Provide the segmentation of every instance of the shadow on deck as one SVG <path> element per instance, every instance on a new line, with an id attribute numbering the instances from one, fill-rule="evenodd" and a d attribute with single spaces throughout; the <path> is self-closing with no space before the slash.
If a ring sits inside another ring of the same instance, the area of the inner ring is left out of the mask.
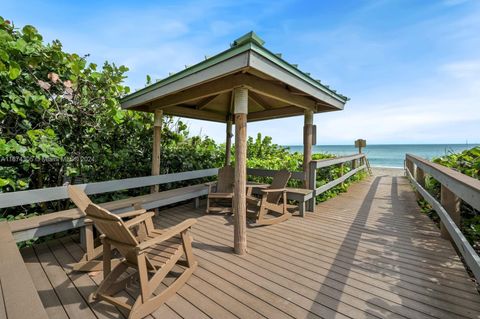
<path id="1" fill-rule="evenodd" d="M 155 221 L 158 227 L 168 227 L 193 216 L 199 220 L 193 229 L 195 255 L 199 258 L 199 268 L 183 288 L 148 318 L 228 318 L 232 317 L 255 318 L 320 318 L 343 317 L 360 318 L 367 317 L 390 318 L 480 318 L 480 298 L 454 250 L 448 241 L 441 239 L 437 228 L 426 216 L 421 215 L 415 201 L 415 195 L 404 177 L 377 176 L 353 185 L 348 192 L 317 206 L 315 213 L 302 218 L 296 216 L 278 225 L 248 229 L 248 255 L 241 257 L 232 254 L 233 228 L 229 219 L 219 215 L 203 215 L 203 209 L 193 209 L 191 204 L 184 205 L 160 211 Z M 117 309 L 103 302 L 88 304 L 87 298 L 100 282 L 102 275 L 71 272 L 68 265 L 80 259 L 83 254 L 81 247 L 70 238 L 64 238 L 21 251 L 48 314 L 53 318 L 125 318 Z M 125 300 L 130 300 L 135 288 L 123 293 Z"/>

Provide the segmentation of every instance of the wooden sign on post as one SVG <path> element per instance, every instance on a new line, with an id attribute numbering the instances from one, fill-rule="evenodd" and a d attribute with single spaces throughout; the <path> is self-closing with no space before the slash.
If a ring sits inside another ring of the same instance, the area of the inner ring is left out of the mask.
<path id="1" fill-rule="evenodd" d="M 359 153 L 362 153 L 362 148 L 365 147 L 366 147 L 366 140 L 364 139 L 357 139 L 355 142 L 355 148 L 356 146 L 359 150 Z"/>

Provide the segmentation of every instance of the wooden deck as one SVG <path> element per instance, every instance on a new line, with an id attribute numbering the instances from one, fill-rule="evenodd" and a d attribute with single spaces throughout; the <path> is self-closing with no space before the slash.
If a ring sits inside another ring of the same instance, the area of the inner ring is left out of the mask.
<path id="1" fill-rule="evenodd" d="M 190 217 L 198 217 L 198 223 L 193 229 L 195 253 L 199 260 L 199 268 L 180 292 L 148 318 L 301 318 L 368 318 L 480 318 L 480 297 L 450 243 L 442 239 L 436 226 L 425 216 L 421 215 L 415 201 L 415 195 L 404 177 L 376 176 L 351 186 L 349 192 L 317 206 L 315 214 L 307 213 L 305 218 L 296 217 L 277 225 L 248 229 L 248 255 L 241 257 L 232 254 L 233 234 L 232 219 L 217 215 L 203 215 L 204 208 L 195 209 L 189 204 L 161 211 L 155 222 L 159 227 L 168 227 Z M 100 282 L 102 275 L 71 272 L 68 265 L 80 259 L 83 254 L 81 247 L 69 237 L 22 250 L 23 258 L 50 318 L 125 318 L 115 307 L 102 302 L 89 305 L 87 298 Z M 122 293 L 126 300 L 131 299 L 133 289 Z"/>

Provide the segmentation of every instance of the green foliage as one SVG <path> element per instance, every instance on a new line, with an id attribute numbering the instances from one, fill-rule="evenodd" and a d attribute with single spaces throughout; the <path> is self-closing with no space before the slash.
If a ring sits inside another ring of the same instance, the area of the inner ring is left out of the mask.
<path id="1" fill-rule="evenodd" d="M 437 158 L 433 159 L 433 162 L 449 167 L 473 178 L 480 179 L 480 148 L 478 146 L 459 153 L 453 153 Z M 480 245 L 480 213 L 464 202 L 461 203 L 461 230 L 472 245 L 478 249 Z M 426 176 L 426 189 L 435 197 L 440 201 L 441 184 L 430 176 Z M 420 199 L 419 203 L 423 212 L 429 216 L 438 223 L 440 222 L 440 218 L 428 203 Z"/>
<path id="2" fill-rule="evenodd" d="M 66 183 L 91 182 L 149 175 L 151 165 L 153 114 L 121 110 L 118 99 L 129 92 L 129 88 L 122 84 L 128 68 L 105 62 L 102 67 L 87 61 L 87 57 L 64 52 L 59 41 L 47 44 L 42 41 L 42 37 L 33 26 L 26 26 L 19 30 L 9 22 L 0 17 L 0 192 L 6 192 L 56 186 Z M 165 116 L 162 134 L 162 173 L 167 173 L 218 166 L 221 155 L 212 140 L 198 137 L 189 138 L 186 124 Z M 69 203 L 65 201 L 46 205 L 35 205 L 1 211 L 0 216 L 15 216 L 45 213 L 66 208 Z M 121 193 L 104 196 L 103 200 L 127 196 Z"/>
<path id="3" fill-rule="evenodd" d="M 478 146 L 459 153 L 454 153 L 434 159 L 433 162 L 452 168 L 464 174 L 480 180 L 480 146 Z"/>

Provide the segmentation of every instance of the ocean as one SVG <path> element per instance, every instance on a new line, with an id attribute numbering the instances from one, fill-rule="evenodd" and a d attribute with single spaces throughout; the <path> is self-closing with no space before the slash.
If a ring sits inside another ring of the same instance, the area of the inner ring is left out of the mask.
<path id="1" fill-rule="evenodd" d="M 480 144 L 412 144 L 370 145 L 367 144 L 367 147 L 363 149 L 363 153 L 365 153 L 372 167 L 388 167 L 403 168 L 405 156 L 406 153 L 410 153 L 427 159 L 447 155 L 453 152 L 459 152 L 480 145 Z M 350 155 L 358 152 L 358 149 L 351 145 L 315 145 L 313 148 L 313 152 L 325 152 L 340 156 Z M 292 146 L 287 146 L 291 152 L 303 152 L 303 145 L 290 145 Z"/>

